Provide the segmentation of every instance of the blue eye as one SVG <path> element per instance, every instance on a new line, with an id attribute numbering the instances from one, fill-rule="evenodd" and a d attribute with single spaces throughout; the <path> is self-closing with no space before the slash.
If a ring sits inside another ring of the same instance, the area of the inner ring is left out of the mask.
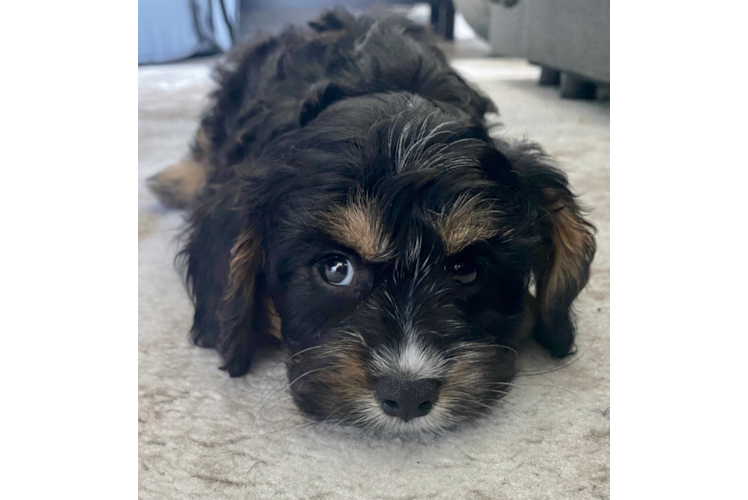
<path id="1" fill-rule="evenodd" d="M 321 263 L 320 270 L 322 277 L 330 284 L 338 286 L 343 286 L 350 285 L 352 282 L 354 274 L 354 270 L 352 265 L 348 259 L 338 256 L 330 258 Z"/>

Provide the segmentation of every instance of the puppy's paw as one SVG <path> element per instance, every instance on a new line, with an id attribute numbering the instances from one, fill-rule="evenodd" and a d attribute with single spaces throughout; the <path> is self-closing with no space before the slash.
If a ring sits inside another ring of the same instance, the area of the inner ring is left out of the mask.
<path id="1" fill-rule="evenodd" d="M 249 372 L 251 361 L 249 353 L 246 353 L 242 356 L 232 356 L 220 369 L 228 372 L 229 376 L 233 378 L 242 376 Z"/>
<path id="2" fill-rule="evenodd" d="M 184 209 L 189 207 L 194 200 L 206 185 L 206 169 L 204 165 L 194 160 L 189 160 L 168 167 L 157 174 L 147 179 L 147 186 L 156 196 L 163 205 L 170 208 Z"/>

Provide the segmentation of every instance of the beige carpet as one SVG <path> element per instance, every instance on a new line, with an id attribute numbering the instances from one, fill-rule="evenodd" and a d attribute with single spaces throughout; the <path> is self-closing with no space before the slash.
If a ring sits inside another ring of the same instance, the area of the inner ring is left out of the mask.
<path id="1" fill-rule="evenodd" d="M 184 214 L 161 208 L 145 187 L 144 179 L 186 154 L 187 145 L 211 84 L 207 62 L 139 68 L 139 498 L 394 499 L 566 499 L 609 498 L 609 104 L 560 100 L 553 89 L 537 87 L 537 69 L 517 60 L 461 59 L 454 65 L 490 95 L 500 108 L 508 136 L 527 136 L 540 142 L 563 163 L 598 228 L 598 250 L 590 283 L 579 299 L 579 355 L 557 362 L 530 344 L 522 356 L 523 375 L 518 378 L 505 410 L 484 418 L 475 426 L 440 437 L 417 441 L 371 439 L 354 430 L 311 424 L 298 415 L 285 388 L 286 381 L 281 354 L 254 367 L 250 375 L 234 380 L 218 369 L 217 353 L 190 345 L 187 337 L 193 310 L 172 263 L 177 247 L 175 238 Z M 537 375 L 573 361 L 568 367 Z"/>

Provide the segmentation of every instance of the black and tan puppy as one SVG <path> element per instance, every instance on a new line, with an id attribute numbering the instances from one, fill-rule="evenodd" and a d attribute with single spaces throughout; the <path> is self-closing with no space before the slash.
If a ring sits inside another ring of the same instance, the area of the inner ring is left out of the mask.
<path id="1" fill-rule="evenodd" d="M 168 169 L 149 181 L 165 203 L 191 208 L 188 240 L 182 254 L 195 307 L 192 337 L 196 345 L 217 348 L 231 377 L 248 372 L 252 354 L 275 335 L 289 347 L 288 372 L 291 391 L 299 409 L 315 418 L 398 432 L 443 430 L 473 419 L 505 394 L 515 373 L 514 341 L 529 322 L 535 339 L 555 356 L 565 357 L 575 344 L 572 303 L 586 283 L 595 248 L 591 225 L 585 221 L 563 175 L 536 144 L 490 139 L 482 116 L 495 107 L 452 70 L 423 27 L 400 18 L 356 18 L 336 10 L 317 21 L 234 51 L 221 68 L 213 104 L 203 119 L 189 161 Z"/>

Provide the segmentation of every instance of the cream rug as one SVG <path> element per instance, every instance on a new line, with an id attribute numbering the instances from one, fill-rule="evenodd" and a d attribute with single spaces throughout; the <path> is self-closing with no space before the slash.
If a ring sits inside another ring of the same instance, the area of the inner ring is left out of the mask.
<path id="1" fill-rule="evenodd" d="M 598 228 L 598 251 L 588 287 L 578 300 L 579 354 L 567 360 L 553 360 L 530 344 L 521 357 L 524 376 L 518 377 L 505 409 L 481 420 L 474 426 L 440 437 L 415 441 L 371 439 L 354 430 L 310 423 L 298 415 L 285 388 L 286 381 L 281 353 L 255 366 L 248 376 L 233 380 L 220 370 L 216 352 L 192 346 L 188 340 L 192 309 L 181 280 L 172 265 L 177 246 L 175 239 L 184 213 L 161 208 L 145 187 L 145 178 L 183 157 L 211 85 L 208 61 L 139 68 L 139 498 L 278 499 L 564 499 L 609 498 L 609 317 L 609 103 L 560 100 L 555 90 L 536 86 L 538 70 L 522 61 L 494 59 L 460 59 L 453 65 L 492 97 L 500 109 L 507 136 L 527 136 L 542 143 L 548 151 L 562 162 L 583 202 L 593 210 L 591 218 Z"/>

